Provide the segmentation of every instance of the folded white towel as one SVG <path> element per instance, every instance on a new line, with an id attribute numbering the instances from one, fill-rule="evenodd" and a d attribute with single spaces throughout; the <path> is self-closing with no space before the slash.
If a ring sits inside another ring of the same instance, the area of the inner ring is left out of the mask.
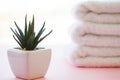
<path id="1" fill-rule="evenodd" d="M 109 57 L 107 56 L 111 57 L 116 56 L 120 56 L 120 48 L 116 48 L 106 47 L 95 47 L 83 46 L 79 46 L 81 47 L 77 47 L 70 52 L 75 53 L 79 54 L 78 55 L 78 56 L 85 57 L 89 56 L 100 57 Z"/>
<path id="2" fill-rule="evenodd" d="M 78 9 L 82 12 L 88 12 L 101 13 L 120 13 L 120 1 L 114 2 L 112 2 L 108 1 L 110 2 L 102 1 L 89 1 L 87 2 L 86 2 L 80 5 L 78 5 Z"/>
<path id="3" fill-rule="evenodd" d="M 72 38 L 75 43 L 80 45 L 89 46 L 103 47 L 120 47 L 120 37 L 116 36 L 101 36 L 88 34 L 83 36 L 79 35 L 75 35 L 77 34 L 73 35 L 72 34 Z"/>
<path id="4" fill-rule="evenodd" d="M 80 20 L 92 22 L 99 23 L 120 23 L 120 14 L 104 14 L 106 13 L 102 14 L 99 14 L 91 12 L 87 13 L 84 13 L 78 12 L 76 14 L 76 18 Z"/>
<path id="5" fill-rule="evenodd" d="M 111 35 L 120 36 L 120 24 L 107 24 L 97 23 L 88 22 L 84 22 L 80 23 L 76 23 L 71 26 L 75 28 L 73 29 L 72 33 L 75 33 L 81 35 L 90 34 L 103 35 Z"/>
<path id="6" fill-rule="evenodd" d="M 71 64 L 75 66 L 82 67 L 120 67 L 120 56 L 80 56 L 82 55 L 78 53 L 80 52 L 75 51 L 76 47 L 79 47 L 75 45 L 72 45 L 72 48 L 70 45 L 69 48 L 71 49 L 67 50 L 67 53 L 65 55 L 66 60 Z M 105 53 L 100 53 L 103 54 Z"/>
<path id="7" fill-rule="evenodd" d="M 84 3 L 79 6 L 78 7 L 75 11 L 75 16 L 79 19 L 83 19 L 81 20 L 87 21 L 99 23 L 120 23 L 120 2 L 87 2 L 85 3 Z"/>
<path id="8" fill-rule="evenodd" d="M 73 53 L 73 54 L 66 58 L 69 58 L 67 59 L 69 62 L 71 64 L 75 66 L 86 67 L 120 67 L 120 57 L 94 57 L 90 56 L 86 57 L 81 57 L 77 55 L 79 54 Z"/>

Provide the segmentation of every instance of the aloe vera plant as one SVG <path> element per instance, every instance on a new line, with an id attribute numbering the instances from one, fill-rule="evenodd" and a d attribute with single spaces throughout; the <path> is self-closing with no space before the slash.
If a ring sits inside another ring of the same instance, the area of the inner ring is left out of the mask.
<path id="1" fill-rule="evenodd" d="M 32 23 L 30 20 L 28 24 L 27 23 L 27 14 L 25 17 L 25 27 L 23 32 L 22 30 L 17 24 L 14 20 L 14 22 L 17 29 L 16 31 L 16 29 L 14 30 L 11 28 L 10 28 L 14 34 L 13 37 L 20 46 L 22 49 L 27 50 L 32 50 L 36 49 L 37 45 L 43 40 L 50 34 L 51 34 L 52 30 L 48 33 L 42 37 L 41 36 L 45 30 L 45 21 L 42 26 L 38 32 L 36 36 L 34 29 L 34 24 L 35 20 L 34 19 L 34 14 L 33 16 Z"/>

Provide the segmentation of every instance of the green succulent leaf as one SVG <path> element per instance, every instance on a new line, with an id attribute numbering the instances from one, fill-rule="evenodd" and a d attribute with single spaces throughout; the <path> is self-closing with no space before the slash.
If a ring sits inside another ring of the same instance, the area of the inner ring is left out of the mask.
<path id="1" fill-rule="evenodd" d="M 14 20 L 14 22 L 21 36 L 24 37 L 24 35 L 22 31 L 16 23 Z"/>
<path id="2" fill-rule="evenodd" d="M 24 46 L 16 39 L 14 35 L 13 36 L 13 37 L 16 41 L 21 47 L 22 48 L 24 48 Z"/>
<path id="3" fill-rule="evenodd" d="M 10 28 L 14 35 L 13 36 L 13 37 L 15 40 L 19 45 L 22 49 L 30 50 L 34 50 L 40 42 L 46 38 L 47 36 L 51 34 L 52 30 L 44 36 L 41 38 L 41 36 L 45 30 L 45 21 L 43 24 L 41 28 L 38 32 L 36 36 L 35 34 L 34 27 L 35 22 L 34 18 L 34 14 L 31 22 L 30 20 L 28 24 L 27 23 L 27 14 L 25 17 L 25 27 L 23 31 L 22 31 L 15 21 L 14 22 L 17 29 L 16 31 L 16 29 L 14 30 L 11 28 Z"/>
<path id="4" fill-rule="evenodd" d="M 27 49 L 30 50 L 31 50 L 33 45 L 34 45 L 34 41 L 33 43 L 35 37 L 35 33 L 32 33 L 28 41 L 27 42 L 27 46 L 28 44 Z"/>
<path id="5" fill-rule="evenodd" d="M 38 42 L 40 42 L 46 38 L 53 30 L 51 30 L 51 31 L 39 40 Z"/>
<path id="6" fill-rule="evenodd" d="M 23 44 L 24 42 L 22 41 L 24 41 L 22 37 L 21 38 L 21 34 L 20 36 L 16 30 L 15 31 L 11 28 L 12 31 L 19 41 Z"/>
<path id="7" fill-rule="evenodd" d="M 27 14 L 25 17 L 25 24 L 24 35 L 25 35 L 24 40 L 25 44 L 24 42 L 25 46 L 23 47 L 26 47 L 27 43 L 28 35 L 27 30 L 28 32 L 27 20 Z"/>
<path id="8" fill-rule="evenodd" d="M 44 22 L 42 27 L 39 31 L 36 37 L 35 38 L 34 42 L 37 42 L 41 36 L 42 34 L 45 30 L 44 26 L 45 28 L 45 22 Z"/>

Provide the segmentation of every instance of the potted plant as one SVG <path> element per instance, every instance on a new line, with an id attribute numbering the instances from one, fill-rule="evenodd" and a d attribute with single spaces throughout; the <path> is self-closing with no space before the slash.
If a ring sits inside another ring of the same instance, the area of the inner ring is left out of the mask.
<path id="1" fill-rule="evenodd" d="M 41 77 L 43 77 L 46 73 L 50 63 L 51 55 L 51 49 L 42 48 L 38 48 L 37 45 L 49 35 L 52 31 L 52 30 L 44 36 L 42 38 L 41 36 L 45 30 L 45 23 L 44 21 L 43 25 L 37 34 L 37 35 L 35 34 L 34 29 L 34 15 L 32 21 L 32 23 L 30 20 L 28 25 L 27 23 L 27 14 L 25 17 L 25 26 L 24 31 L 18 26 L 16 22 L 14 22 L 16 26 L 16 29 L 15 30 L 11 28 L 12 32 L 14 33 L 13 37 L 19 45 L 20 47 L 15 48 L 13 49 L 9 49 L 7 53 L 8 53 L 8 58 L 12 71 L 17 78 L 29 79 L 33 79 Z"/>

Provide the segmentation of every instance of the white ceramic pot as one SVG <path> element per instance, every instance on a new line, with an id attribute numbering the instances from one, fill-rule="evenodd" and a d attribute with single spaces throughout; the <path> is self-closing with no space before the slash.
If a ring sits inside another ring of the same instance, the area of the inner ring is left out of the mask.
<path id="1" fill-rule="evenodd" d="M 30 51 L 26 51 L 17 49 L 11 49 L 9 50 L 8 51 L 8 58 L 10 65 L 11 68 L 15 76 L 19 78 L 28 79 L 33 79 L 43 77 L 46 73 L 48 69 L 50 63 L 51 57 L 51 49 L 42 49 Z"/>

